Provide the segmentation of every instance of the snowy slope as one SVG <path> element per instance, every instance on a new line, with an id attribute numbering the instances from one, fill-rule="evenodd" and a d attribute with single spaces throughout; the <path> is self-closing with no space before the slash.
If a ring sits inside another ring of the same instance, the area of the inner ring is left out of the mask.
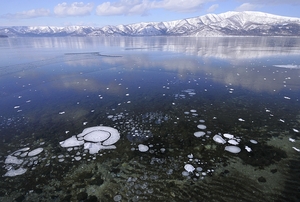
<path id="1" fill-rule="evenodd" d="M 0 34 L 11 36 L 300 36 L 300 18 L 296 18 L 280 16 L 259 12 L 248 11 L 244 12 L 228 12 L 220 14 L 208 14 L 203 16 L 192 18 L 166 22 L 145 22 L 127 25 L 107 26 L 101 28 L 77 26 L 67 27 L 51 27 L 47 26 L 35 27 L 28 27 L 24 26 L 20 27 L 12 27 L 0 28 Z"/>

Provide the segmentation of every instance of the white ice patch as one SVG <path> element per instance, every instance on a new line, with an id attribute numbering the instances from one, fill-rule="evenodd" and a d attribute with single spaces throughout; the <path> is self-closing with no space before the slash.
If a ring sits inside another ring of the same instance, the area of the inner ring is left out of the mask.
<path id="1" fill-rule="evenodd" d="M 232 153 L 238 153 L 242 150 L 238 147 L 236 146 L 227 146 L 226 145 L 225 150 Z"/>
<path id="2" fill-rule="evenodd" d="M 295 139 L 291 138 L 289 138 L 290 143 L 291 142 L 295 142 Z"/>
<path id="3" fill-rule="evenodd" d="M 224 134 L 223 135 L 223 136 L 229 139 L 233 139 L 234 137 L 234 135 L 226 133 Z"/>
<path id="4" fill-rule="evenodd" d="M 252 144 L 256 144 L 259 143 L 255 140 L 251 139 L 250 141 Z"/>
<path id="5" fill-rule="evenodd" d="M 205 135 L 205 132 L 201 131 L 197 131 L 199 132 L 195 132 L 194 135 L 196 137 L 201 137 Z"/>
<path id="6" fill-rule="evenodd" d="M 43 148 L 38 148 L 36 149 L 35 149 L 29 152 L 27 155 L 31 157 L 34 156 L 35 156 L 41 153 L 42 151 L 43 153 Z"/>
<path id="7" fill-rule="evenodd" d="M 11 177 L 24 174 L 27 170 L 26 166 L 33 166 L 32 169 L 35 169 L 34 165 L 35 166 L 43 159 L 39 159 L 38 155 L 43 151 L 43 148 L 37 148 L 29 152 L 30 148 L 28 147 L 20 149 L 19 149 L 7 156 L 4 162 L 5 164 L 5 168 L 8 172 L 2 176 L 7 177 Z"/>
<path id="8" fill-rule="evenodd" d="M 19 165 L 23 163 L 23 160 L 11 155 L 8 155 L 6 159 L 5 160 L 5 164 L 14 164 Z"/>
<path id="9" fill-rule="evenodd" d="M 73 136 L 59 143 L 63 147 L 74 147 L 84 145 L 84 149 L 88 149 L 90 154 L 95 154 L 99 152 L 99 150 L 106 149 L 114 149 L 116 148 L 113 144 L 117 142 L 120 138 L 120 136 L 119 132 L 115 129 L 110 127 L 104 126 L 98 126 L 94 127 L 90 127 L 85 129 L 79 134 L 75 136 Z"/>
<path id="10" fill-rule="evenodd" d="M 240 143 L 235 140 L 232 139 L 228 141 L 229 144 L 234 145 L 238 145 Z"/>
<path id="11" fill-rule="evenodd" d="M 300 69 L 300 65 L 288 64 L 284 64 L 286 65 L 273 65 L 273 66 L 282 68 L 295 69 Z"/>
<path id="12" fill-rule="evenodd" d="M 251 152 L 252 150 L 250 147 L 246 146 L 245 147 L 245 148 L 247 152 Z"/>
<path id="13" fill-rule="evenodd" d="M 299 149 L 295 147 L 291 147 L 298 152 L 300 152 L 300 149 Z"/>
<path id="14" fill-rule="evenodd" d="M 139 144 L 138 147 L 139 151 L 142 152 L 146 152 L 150 149 L 149 148 L 148 146 L 143 144 Z"/>
<path id="15" fill-rule="evenodd" d="M 202 130 L 205 130 L 206 128 L 206 126 L 202 124 L 197 125 L 198 128 Z"/>
<path id="16" fill-rule="evenodd" d="M 298 130 L 294 128 L 293 127 L 293 131 L 297 133 L 299 133 L 299 130 Z"/>
<path id="17" fill-rule="evenodd" d="M 213 138 L 214 141 L 221 144 L 225 144 L 227 142 L 219 135 L 215 135 Z"/>
<path id="18" fill-rule="evenodd" d="M 16 169 L 12 168 L 6 173 L 2 176 L 6 177 L 12 177 L 24 174 L 27 170 L 27 169 L 21 167 L 21 168 Z"/>
<path id="19" fill-rule="evenodd" d="M 195 168 L 194 166 L 190 164 L 186 164 L 184 167 L 184 169 L 188 172 L 192 172 L 196 169 Z"/>

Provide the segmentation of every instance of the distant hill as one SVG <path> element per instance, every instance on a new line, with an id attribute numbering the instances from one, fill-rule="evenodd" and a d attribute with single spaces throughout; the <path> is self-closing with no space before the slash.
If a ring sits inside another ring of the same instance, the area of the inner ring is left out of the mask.
<path id="1" fill-rule="evenodd" d="M 84 26 L 54 27 L 56 26 L 40 26 L 36 27 L 28 26 L 8 27 L 0 29 L 0 34 L 12 37 L 32 37 L 41 36 L 45 37 L 56 36 L 209 36 L 289 36 L 300 36 L 300 18 L 285 17 L 266 13 L 250 11 L 244 12 L 228 12 L 220 14 L 209 14 L 198 17 L 166 22 L 153 22 L 145 23 L 145 22 L 127 25 L 107 26 L 101 28 Z"/>

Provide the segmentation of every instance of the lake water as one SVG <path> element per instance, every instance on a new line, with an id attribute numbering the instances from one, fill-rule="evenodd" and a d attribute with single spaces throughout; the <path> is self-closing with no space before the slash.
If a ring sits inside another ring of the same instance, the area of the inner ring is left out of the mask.
<path id="1" fill-rule="evenodd" d="M 202 201 L 300 201 L 300 38 L 178 38 L 174 37 L 128 38 L 74 38 L 0 38 L 0 167 L 0 201 Z"/>

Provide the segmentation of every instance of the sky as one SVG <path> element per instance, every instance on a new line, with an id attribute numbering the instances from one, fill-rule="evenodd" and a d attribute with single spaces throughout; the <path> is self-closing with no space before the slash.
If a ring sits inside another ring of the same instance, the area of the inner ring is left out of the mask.
<path id="1" fill-rule="evenodd" d="M 87 26 L 102 27 L 108 25 L 132 24 L 142 22 L 156 22 L 177 20 L 205 15 L 209 13 L 219 14 L 230 11 L 259 11 L 272 14 L 300 18 L 300 0 L 96 0 L 84 1 L 62 0 L 0 0 L 2 6 L 0 8 L 0 26 Z"/>

